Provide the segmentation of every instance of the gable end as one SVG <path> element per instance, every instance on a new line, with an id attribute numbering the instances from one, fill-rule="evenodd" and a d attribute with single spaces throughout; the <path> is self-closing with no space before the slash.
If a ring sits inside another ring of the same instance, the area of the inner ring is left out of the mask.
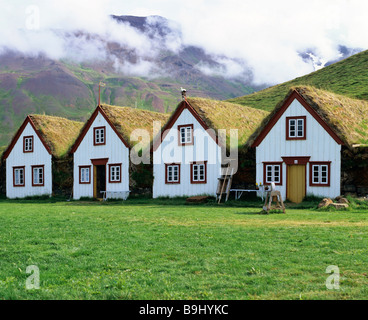
<path id="1" fill-rule="evenodd" d="M 187 109 L 193 116 L 203 128 L 205 130 L 206 130 L 210 129 L 204 121 L 191 105 L 190 105 L 186 100 L 181 102 L 171 117 L 162 130 L 161 135 L 154 141 L 152 151 L 156 151 L 163 141 L 170 130 L 174 125 L 177 120 L 184 110 Z M 217 137 L 213 134 L 214 133 L 210 131 L 208 132 L 213 140 L 218 144 L 219 144 Z"/>
<path id="2" fill-rule="evenodd" d="M 85 126 L 72 147 L 70 151 L 71 154 L 76 152 L 79 146 L 92 125 L 98 114 L 98 113 L 102 113 L 101 114 L 110 126 L 120 139 L 127 148 L 130 149 L 129 145 L 117 130 L 106 114 L 100 106 L 97 106 L 97 107 L 91 116 L 88 120 Z"/>
<path id="3" fill-rule="evenodd" d="M 30 124 L 40 140 L 50 155 L 52 155 L 51 149 L 50 148 L 45 141 L 39 132 L 36 128 L 32 120 L 28 115 L 12 140 L 10 144 L 6 150 L 3 155 L 3 160 L 7 159 L 17 142 L 22 134 L 28 123 Z"/>
<path id="4" fill-rule="evenodd" d="M 294 90 L 290 96 L 287 99 L 282 106 L 275 114 L 266 125 L 261 132 L 257 137 L 251 146 L 252 147 L 258 147 L 264 139 L 281 117 L 295 99 L 310 113 L 313 117 L 338 144 L 343 145 L 345 144 L 339 137 L 331 128 L 321 117 L 305 100 L 298 92 Z"/>

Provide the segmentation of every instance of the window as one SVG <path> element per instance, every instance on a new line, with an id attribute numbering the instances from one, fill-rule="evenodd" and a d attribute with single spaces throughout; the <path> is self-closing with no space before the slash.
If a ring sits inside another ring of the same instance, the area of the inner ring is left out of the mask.
<path id="1" fill-rule="evenodd" d="M 32 166 L 32 186 L 44 186 L 44 167 L 43 165 L 41 166 Z"/>
<path id="2" fill-rule="evenodd" d="M 310 185 L 313 186 L 330 186 L 330 162 L 310 162 Z"/>
<path id="3" fill-rule="evenodd" d="M 90 184 L 91 180 L 91 166 L 80 166 L 79 169 L 79 183 L 82 184 Z"/>
<path id="4" fill-rule="evenodd" d="M 202 183 L 206 183 L 207 177 L 207 161 L 203 162 L 195 162 L 191 163 L 191 183 L 193 184 Z"/>
<path id="5" fill-rule="evenodd" d="M 33 152 L 33 136 L 28 136 L 23 138 L 23 152 L 26 153 Z"/>
<path id="6" fill-rule="evenodd" d="M 306 138 L 306 116 L 301 116 L 303 117 L 287 117 L 286 120 L 286 136 L 287 140 L 305 140 Z"/>
<path id="7" fill-rule="evenodd" d="M 98 128 L 94 128 L 94 145 L 105 145 L 106 141 L 105 131 L 105 127 L 96 127 Z"/>
<path id="8" fill-rule="evenodd" d="M 166 168 L 166 172 L 165 183 L 168 184 L 180 184 L 180 164 L 165 164 Z"/>
<path id="9" fill-rule="evenodd" d="M 109 182 L 112 183 L 117 183 L 121 182 L 121 164 L 109 164 Z"/>
<path id="10" fill-rule="evenodd" d="M 13 167 L 13 186 L 16 187 L 24 187 L 25 185 L 25 167 Z"/>
<path id="11" fill-rule="evenodd" d="M 179 145 L 183 146 L 186 145 L 193 145 L 194 141 L 193 140 L 193 124 L 189 124 L 191 125 L 186 125 L 178 126 L 178 128 L 179 138 L 178 136 Z"/>
<path id="12" fill-rule="evenodd" d="M 282 185 L 282 162 L 278 162 L 276 163 L 264 163 L 264 184 L 266 185 L 270 185 L 272 181 L 273 182 L 277 185 Z"/>

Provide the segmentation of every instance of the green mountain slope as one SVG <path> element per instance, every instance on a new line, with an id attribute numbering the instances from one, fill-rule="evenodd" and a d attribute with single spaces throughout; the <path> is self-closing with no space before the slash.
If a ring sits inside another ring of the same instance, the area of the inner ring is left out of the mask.
<path id="1" fill-rule="evenodd" d="M 187 89 L 190 96 L 209 97 L 220 100 L 238 96 L 242 94 L 254 92 L 251 88 L 242 83 L 217 77 L 208 77 L 189 67 L 177 70 L 178 78 L 171 76 L 151 79 L 142 77 L 124 76 L 115 72 L 113 67 L 108 63 L 79 64 L 65 61 L 58 61 L 40 57 L 28 57 L 11 54 L 0 55 L 0 146 L 7 145 L 28 114 L 44 114 L 65 117 L 72 120 L 85 121 L 96 107 L 98 99 L 98 85 L 101 80 L 106 86 L 101 88 L 101 102 L 112 105 L 127 106 L 162 112 L 171 112 L 181 100 L 180 88 L 183 87 Z"/>
<path id="2" fill-rule="evenodd" d="M 299 85 L 307 85 L 349 97 L 359 99 L 368 100 L 368 51 L 364 51 L 339 62 L 307 75 L 263 90 L 249 95 L 227 100 L 228 101 L 256 108 L 270 111 L 275 107 L 277 103 L 283 99 L 291 87 Z"/>

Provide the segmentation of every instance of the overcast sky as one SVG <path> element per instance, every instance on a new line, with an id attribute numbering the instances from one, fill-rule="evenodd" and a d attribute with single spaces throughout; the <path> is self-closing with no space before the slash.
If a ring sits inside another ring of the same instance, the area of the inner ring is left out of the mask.
<path id="1" fill-rule="evenodd" d="M 224 66 L 223 72 L 230 76 L 240 75 L 245 66 L 253 69 L 256 83 L 279 83 L 313 71 L 313 64 L 304 61 L 298 53 L 312 50 L 324 61 L 334 60 L 338 58 L 338 45 L 344 45 L 351 48 L 368 49 L 368 0 L 281 0 L 277 1 L 265 0 L 250 1 L 246 0 L 188 0 L 184 1 L 170 0 L 132 0 L 128 1 L 108 0 L 66 0 L 60 1 L 38 0 L 0 0 L 2 16 L 0 20 L 0 48 L 11 48 L 30 54 L 44 53 L 53 58 L 75 57 L 80 59 L 107 58 L 101 42 L 85 39 L 76 44 L 75 39 L 60 36 L 59 30 L 69 31 L 84 30 L 132 47 L 143 54 L 148 51 L 154 52 L 159 48 L 146 37 L 126 26 L 123 30 L 108 18 L 109 14 L 142 16 L 159 15 L 177 22 L 182 30 L 182 39 L 169 39 L 168 44 L 175 50 L 180 50 L 181 45 L 194 45 L 202 47 L 206 52 L 215 56 Z M 136 69 L 129 71 L 144 74 L 152 67 L 143 57 Z"/>

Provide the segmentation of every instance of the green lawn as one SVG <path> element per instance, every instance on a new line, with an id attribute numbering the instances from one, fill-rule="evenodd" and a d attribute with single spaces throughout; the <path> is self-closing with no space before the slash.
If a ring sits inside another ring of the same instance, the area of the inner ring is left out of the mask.
<path id="1" fill-rule="evenodd" d="M 0 299 L 368 299 L 368 211 L 356 209 L 342 212 L 320 212 L 313 209 L 288 209 L 286 214 L 258 215 L 259 208 L 209 205 L 162 205 L 160 201 L 129 201 L 125 203 L 70 202 L 30 201 L 14 201 L 0 200 Z M 37 265 L 40 270 L 40 290 L 26 290 L 26 268 L 30 265 Z M 340 290 L 327 290 L 325 283 L 329 274 L 324 272 L 329 265 L 337 265 L 340 270 Z"/>

